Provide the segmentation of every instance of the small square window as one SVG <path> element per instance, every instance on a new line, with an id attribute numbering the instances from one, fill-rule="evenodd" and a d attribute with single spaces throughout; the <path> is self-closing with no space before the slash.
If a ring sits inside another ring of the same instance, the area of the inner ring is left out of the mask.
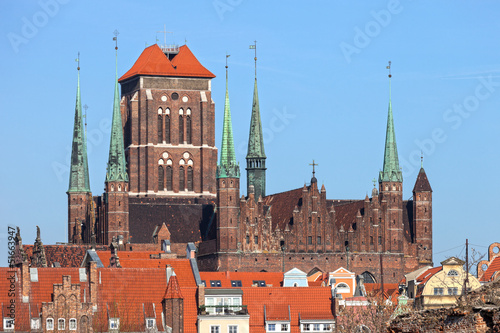
<path id="1" fill-rule="evenodd" d="M 210 286 L 213 287 L 221 287 L 221 281 L 219 280 L 211 280 L 210 282 Z"/>
<path id="2" fill-rule="evenodd" d="M 276 324 L 268 324 L 268 330 L 266 331 L 271 332 L 277 331 L 276 330 Z"/>
<path id="3" fill-rule="evenodd" d="M 119 318 L 110 318 L 109 321 L 109 329 L 112 330 L 118 330 L 120 325 Z"/>
<path id="4" fill-rule="evenodd" d="M 146 328 L 155 328 L 156 324 L 156 319 L 152 318 L 147 318 L 146 321 Z"/>
<path id="5" fill-rule="evenodd" d="M 13 318 L 5 317 L 4 316 L 3 322 L 3 326 L 5 330 L 14 330 L 15 326 L 15 320 Z"/>
<path id="6" fill-rule="evenodd" d="M 288 332 L 288 324 L 281 324 L 281 331 L 284 332 Z"/>
<path id="7" fill-rule="evenodd" d="M 228 333 L 238 333 L 238 326 L 236 325 L 229 325 L 228 328 Z"/>
<path id="8" fill-rule="evenodd" d="M 241 280 L 232 280 L 231 282 L 231 286 L 234 287 L 242 287 L 242 283 Z"/>
<path id="9" fill-rule="evenodd" d="M 210 333 L 220 333 L 220 326 L 211 326 L 210 329 Z"/>

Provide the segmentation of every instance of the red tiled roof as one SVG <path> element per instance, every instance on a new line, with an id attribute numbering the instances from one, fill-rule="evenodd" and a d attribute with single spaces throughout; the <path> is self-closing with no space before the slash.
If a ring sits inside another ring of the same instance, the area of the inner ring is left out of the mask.
<path id="1" fill-rule="evenodd" d="M 214 78 L 215 75 L 202 66 L 186 45 L 181 46 L 179 49 L 179 53 L 170 61 L 157 44 L 148 47 L 143 51 L 130 70 L 125 73 L 119 80 L 120 82 L 138 75 L 161 76 L 192 77 L 197 77 Z"/>
<path id="2" fill-rule="evenodd" d="M 91 245 L 84 245 L 67 244 L 63 245 L 43 245 L 47 262 L 47 266 L 50 267 L 57 261 L 61 267 L 79 267 L 82 262 L 87 250 L 91 248 Z M 23 248 L 27 255 L 29 262 L 33 253 L 34 245 L 23 245 Z M 105 245 L 99 245 L 95 248 L 98 250 L 108 250 L 108 247 Z"/>
<path id="3" fill-rule="evenodd" d="M 21 274 L 20 269 L 14 268 L 0 267 L 0 316 L 2 316 L 1 320 L 0 331 L 3 331 L 3 318 L 9 316 L 11 308 L 9 308 L 12 298 L 15 302 L 15 325 L 16 331 L 30 331 L 29 320 L 29 313 L 28 303 L 22 303 L 21 292 L 20 294 Z M 9 295 L 11 284 L 11 277 L 13 277 L 15 291 L 13 295 Z"/>
<path id="4" fill-rule="evenodd" d="M 65 268 L 45 267 L 43 268 L 37 268 L 38 282 L 31 282 L 30 297 L 30 303 L 40 304 L 43 302 L 51 302 L 52 300 L 53 288 L 54 284 L 62 284 L 63 280 L 63 276 L 71 276 L 71 284 L 80 284 L 80 301 L 83 302 L 85 290 L 86 288 L 86 295 L 89 295 L 89 286 L 87 281 L 80 282 L 79 268 Z"/>
<path id="5" fill-rule="evenodd" d="M 417 283 L 421 284 L 425 284 L 433 275 L 442 270 L 442 266 L 438 266 L 440 267 L 434 267 L 427 270 L 421 273 L 416 279 Z"/>
<path id="6" fill-rule="evenodd" d="M 200 272 L 200 278 L 206 282 L 207 288 L 210 288 L 210 280 L 221 280 L 221 286 L 216 288 L 231 288 L 231 280 L 240 280 L 242 283 L 242 287 L 252 287 L 253 281 L 260 280 L 260 281 L 264 280 L 267 285 L 271 285 L 274 287 L 280 287 L 283 282 L 283 273 L 277 272 Z"/>
<path id="7" fill-rule="evenodd" d="M 178 281 L 177 277 L 176 275 L 172 275 L 168 283 L 167 288 L 165 294 L 163 298 L 168 299 L 172 299 L 183 298 Z"/>
<path id="8" fill-rule="evenodd" d="M 342 226 L 346 232 L 351 228 L 352 224 L 356 222 L 356 217 L 359 211 L 364 216 L 364 208 L 365 200 L 360 200 L 358 201 L 351 202 L 340 205 L 337 205 L 333 208 L 335 209 L 336 223 L 338 230 Z"/>
<path id="9" fill-rule="evenodd" d="M 383 297 L 385 300 L 391 298 L 391 301 L 396 302 L 397 302 L 397 298 L 399 294 L 399 284 L 397 283 L 384 283 L 384 288 Z M 379 283 L 365 283 L 365 289 L 368 295 L 372 297 L 379 297 L 381 294 L 381 284 Z"/>
<path id="10" fill-rule="evenodd" d="M 250 315 L 250 331 L 255 332 L 265 332 L 264 306 L 266 308 L 266 312 L 268 319 L 277 318 L 274 320 L 281 320 L 288 319 L 288 305 L 290 305 L 290 312 L 291 316 L 290 320 L 291 332 L 300 332 L 298 325 L 299 321 L 299 312 L 301 319 L 322 319 L 333 320 L 331 293 L 331 289 L 323 287 L 306 287 L 302 288 L 286 287 L 258 288 L 242 288 L 243 294 L 243 304 L 247 306 L 248 311 Z"/>
<path id="11" fill-rule="evenodd" d="M 487 269 L 484 273 L 480 280 L 480 282 L 489 282 L 493 276 L 496 272 L 500 271 L 500 256 L 498 256 L 494 258 L 493 259 L 490 264 L 489 264 Z"/>
<path id="12" fill-rule="evenodd" d="M 293 217 L 293 211 L 296 206 L 302 206 L 302 198 L 303 188 L 296 189 L 271 195 L 267 196 L 263 198 L 264 205 L 271 206 L 271 214 L 273 226 L 272 230 L 278 229 L 285 230 L 287 224 L 291 222 Z"/>

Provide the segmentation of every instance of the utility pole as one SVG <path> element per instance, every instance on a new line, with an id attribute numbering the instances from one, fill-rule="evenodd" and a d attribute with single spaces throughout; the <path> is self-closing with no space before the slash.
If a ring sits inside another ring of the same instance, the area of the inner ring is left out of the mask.
<path id="1" fill-rule="evenodd" d="M 466 239 L 466 269 L 464 283 L 464 295 L 467 296 L 468 290 L 468 278 L 469 264 L 468 247 L 468 239 Z"/>

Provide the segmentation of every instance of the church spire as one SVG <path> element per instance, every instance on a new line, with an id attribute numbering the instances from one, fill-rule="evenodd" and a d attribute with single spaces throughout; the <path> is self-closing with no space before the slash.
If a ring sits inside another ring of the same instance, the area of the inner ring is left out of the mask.
<path id="1" fill-rule="evenodd" d="M 126 169 L 126 164 L 123 139 L 122 119 L 121 116 L 119 91 L 118 84 L 117 61 L 117 52 L 118 46 L 115 47 L 116 52 L 115 57 L 115 85 L 113 109 L 110 146 L 108 163 L 106 177 L 106 182 L 119 181 L 123 181 L 128 182 L 128 175 Z M 114 37 L 115 42 L 118 37 Z M 115 35 L 117 35 L 116 31 Z"/>
<path id="2" fill-rule="evenodd" d="M 266 157 L 264 149 L 263 133 L 260 115 L 257 83 L 256 68 L 255 71 L 255 75 L 253 99 L 251 120 L 247 156 L 246 155 L 247 163 L 247 193 L 250 193 L 249 187 L 254 184 L 255 198 L 264 197 L 265 195 L 265 169 L 266 171 L 265 163 Z M 250 46 L 251 49 L 255 49 L 255 69 L 257 64 L 256 47 L 256 41 L 255 44 Z"/>
<path id="3" fill-rule="evenodd" d="M 389 102 L 387 124 L 385 147 L 383 169 L 380 173 L 379 178 L 379 182 L 393 181 L 394 182 L 403 182 L 402 173 L 399 164 L 394 125 L 392 108 L 391 95 L 391 79 L 390 68 L 391 62 L 389 62 L 389 66 L 386 67 L 389 69 Z"/>
<path id="4" fill-rule="evenodd" d="M 228 73 L 227 58 L 231 55 L 226 55 L 226 88 L 224 112 L 224 117 L 220 163 L 217 168 L 217 178 L 239 178 L 240 174 L 239 166 L 236 161 L 232 127 L 230 107 L 228 91 Z"/>
<path id="5" fill-rule="evenodd" d="M 68 192 L 90 192 L 89 177 L 87 153 L 86 137 L 85 135 L 82 118 L 82 111 L 80 89 L 80 76 L 79 55 L 77 60 L 78 64 L 78 75 L 76 101 L 74 125 L 71 157 L 69 187 Z"/>

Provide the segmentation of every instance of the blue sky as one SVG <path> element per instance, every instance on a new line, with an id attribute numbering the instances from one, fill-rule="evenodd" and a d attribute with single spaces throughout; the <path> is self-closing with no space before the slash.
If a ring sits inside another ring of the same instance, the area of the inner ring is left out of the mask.
<path id="1" fill-rule="evenodd" d="M 73 125 L 77 73 L 75 59 L 81 52 L 81 81 L 82 103 L 88 105 L 89 163 L 93 195 L 103 193 L 113 98 L 114 62 L 113 30 L 119 30 L 119 76 L 129 69 L 145 47 L 163 39 L 162 27 L 167 26 L 167 43 L 187 44 L 203 65 L 217 76 L 212 83 L 213 98 L 216 104 L 217 147 L 220 147 L 223 109 L 225 53 L 229 53 L 230 78 L 229 85 L 235 144 L 240 165 L 244 170 L 253 88 L 254 54 L 248 47 L 257 39 L 259 95 L 267 158 L 267 192 L 271 194 L 299 187 L 310 180 L 312 159 L 318 163 L 316 177 L 326 186 L 328 199 L 362 199 L 371 189 L 382 165 L 389 91 L 387 61 L 392 61 L 392 102 L 399 155 L 404 177 L 404 199 L 409 199 L 420 165 L 420 152 L 424 150 L 424 166 L 433 189 L 434 265 L 449 256 L 458 254 L 466 238 L 482 253 L 491 242 L 498 241 L 497 193 L 500 186 L 498 145 L 500 137 L 500 44 L 498 40 L 500 3 L 492 1 L 311 1 L 259 1 L 237 0 L 183 1 L 101 1 L 41 0 L 3 2 L 0 17 L 0 106 L 0 134 L 4 143 L 0 173 L 0 210 L 2 214 L 0 236 L 0 265 L 5 266 L 7 256 L 6 225 L 21 226 L 24 244 L 34 243 L 36 224 L 41 227 L 43 243 L 48 244 L 67 241 L 67 207 L 68 169 Z M 242 171 L 242 195 L 246 188 L 245 175 Z"/>

